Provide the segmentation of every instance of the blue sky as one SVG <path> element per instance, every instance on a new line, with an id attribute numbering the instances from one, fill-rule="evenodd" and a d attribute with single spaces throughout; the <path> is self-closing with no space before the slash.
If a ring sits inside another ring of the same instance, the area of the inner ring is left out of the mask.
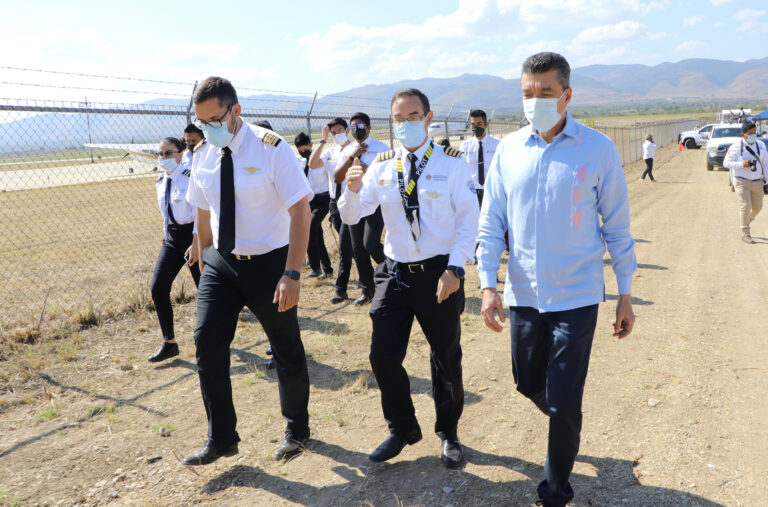
<path id="1" fill-rule="evenodd" d="M 768 57 L 768 3 L 731 0 L 665 1 L 615 0 L 422 0 L 374 2 L 281 1 L 133 2 L 39 1 L 5 3 L 0 38 L 0 65 L 187 82 L 213 74 L 229 77 L 236 86 L 287 91 L 332 93 L 371 83 L 387 83 L 409 78 L 454 76 L 468 72 L 517 78 L 523 58 L 535 52 L 552 49 L 565 55 L 574 67 L 593 64 L 640 63 L 649 65 L 695 57 L 740 60 Z M 146 94 L 25 87 L 0 83 L 0 97 L 81 100 L 85 94 L 92 101 L 141 102 L 155 95 L 187 94 L 189 86 L 83 78 L 0 69 L 0 81 L 142 91 Z"/>

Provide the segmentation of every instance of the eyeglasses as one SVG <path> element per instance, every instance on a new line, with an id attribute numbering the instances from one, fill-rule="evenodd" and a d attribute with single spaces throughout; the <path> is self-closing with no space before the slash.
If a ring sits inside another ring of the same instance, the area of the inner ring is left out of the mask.
<path id="1" fill-rule="evenodd" d="M 366 124 L 362 123 L 358 123 L 356 124 L 352 124 L 351 123 L 350 128 L 355 129 L 363 129 L 363 131 L 366 127 Z"/>
<path id="2" fill-rule="evenodd" d="M 233 106 L 231 104 L 225 113 L 217 120 L 205 121 L 198 119 L 194 122 L 195 126 L 201 129 L 209 127 L 212 128 L 220 128 L 224 124 L 223 120 L 231 111 Z"/>
<path id="3" fill-rule="evenodd" d="M 156 155 L 159 157 L 168 157 L 174 154 L 177 154 L 181 152 L 177 151 L 167 150 L 169 151 L 160 151 L 156 152 Z"/>
<path id="4" fill-rule="evenodd" d="M 407 121 L 410 122 L 417 122 L 422 120 L 426 117 L 424 116 L 418 117 L 415 116 L 406 118 L 398 117 L 393 118 L 395 126 L 396 125 L 402 124 Z"/>

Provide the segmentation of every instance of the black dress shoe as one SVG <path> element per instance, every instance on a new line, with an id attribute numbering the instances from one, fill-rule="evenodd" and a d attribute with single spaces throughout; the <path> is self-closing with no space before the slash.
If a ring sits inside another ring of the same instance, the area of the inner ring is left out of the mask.
<path id="1" fill-rule="evenodd" d="M 182 460 L 182 464 L 191 466 L 206 465 L 211 463 L 222 457 L 229 457 L 238 454 L 238 446 L 237 442 L 228 446 L 219 447 L 214 445 L 212 441 L 209 439 L 204 447 L 192 455 L 186 457 Z"/>
<path id="2" fill-rule="evenodd" d="M 271 358 L 266 362 L 265 367 L 267 370 L 274 369 L 276 365 L 275 362 L 274 358 Z"/>
<path id="3" fill-rule="evenodd" d="M 327 269 L 329 270 L 324 270 L 323 274 L 319 277 L 322 279 L 329 279 L 333 277 L 333 269 Z"/>
<path id="4" fill-rule="evenodd" d="M 172 357 L 179 355 L 179 351 L 178 344 L 174 342 L 172 343 L 166 342 L 164 341 L 161 347 L 152 355 L 148 359 L 149 362 L 159 362 Z"/>
<path id="5" fill-rule="evenodd" d="M 306 448 L 309 437 L 300 438 L 296 438 L 289 434 L 286 434 L 283 440 L 274 453 L 273 458 L 278 461 L 285 459 L 289 459 L 301 453 Z"/>
<path id="6" fill-rule="evenodd" d="M 362 295 L 357 298 L 354 302 L 356 305 L 364 305 L 370 303 L 373 299 L 373 295 L 364 293 Z"/>
<path id="7" fill-rule="evenodd" d="M 273 353 L 272 349 L 271 344 L 268 344 L 265 350 L 265 354 L 268 355 L 272 355 Z"/>
<path id="8" fill-rule="evenodd" d="M 330 300 L 331 303 L 336 304 L 340 303 L 346 300 L 347 299 L 347 295 L 346 291 L 344 291 L 336 290 L 333 296 Z"/>
<path id="9" fill-rule="evenodd" d="M 319 271 L 313 270 L 305 276 L 308 278 L 316 278 L 321 277 L 322 273 Z"/>
<path id="10" fill-rule="evenodd" d="M 442 441 L 441 458 L 443 463 L 447 468 L 454 469 L 458 467 L 463 459 L 463 450 L 459 440 L 446 439 Z"/>
<path id="11" fill-rule="evenodd" d="M 403 448 L 407 445 L 411 445 L 416 443 L 422 439 L 422 433 L 418 426 L 403 437 L 393 433 L 375 450 L 370 454 L 369 459 L 374 462 L 384 462 L 399 455 Z"/>

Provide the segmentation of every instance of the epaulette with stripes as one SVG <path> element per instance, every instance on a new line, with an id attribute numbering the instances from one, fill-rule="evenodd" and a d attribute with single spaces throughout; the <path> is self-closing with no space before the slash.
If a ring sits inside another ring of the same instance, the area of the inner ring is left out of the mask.
<path id="1" fill-rule="evenodd" d="M 266 144 L 268 144 L 276 147 L 280 143 L 282 139 L 277 135 L 273 133 L 269 132 L 266 132 L 262 140 Z"/>
<path id="2" fill-rule="evenodd" d="M 190 177 L 191 173 L 191 170 L 189 169 L 185 169 L 182 173 L 182 175 L 187 176 L 185 177 Z"/>
<path id="3" fill-rule="evenodd" d="M 157 182 L 161 182 L 163 179 L 164 178 L 164 174 L 161 173 L 158 177 L 156 181 Z"/>
<path id="4" fill-rule="evenodd" d="M 461 158 L 463 154 L 463 152 L 459 150 L 452 147 L 445 147 L 444 149 L 444 153 L 449 156 L 457 158 Z"/>
<path id="5" fill-rule="evenodd" d="M 196 153 L 198 150 L 202 148 L 205 143 L 206 145 L 206 140 L 204 139 L 192 148 L 192 153 Z"/>
<path id="6" fill-rule="evenodd" d="M 395 155 L 395 151 L 394 150 L 390 150 L 385 152 L 381 152 L 377 155 L 376 160 L 380 162 L 392 159 Z"/>

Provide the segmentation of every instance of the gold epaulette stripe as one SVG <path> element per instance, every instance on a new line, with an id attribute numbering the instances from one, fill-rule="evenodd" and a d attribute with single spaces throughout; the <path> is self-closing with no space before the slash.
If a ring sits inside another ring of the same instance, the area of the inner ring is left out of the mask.
<path id="1" fill-rule="evenodd" d="M 376 161 L 385 161 L 391 159 L 395 156 L 395 151 L 393 150 L 389 150 L 391 151 L 382 152 L 377 155 Z"/>
<path id="2" fill-rule="evenodd" d="M 459 150 L 452 147 L 445 147 L 444 150 L 445 154 L 456 158 L 461 158 L 463 154 L 463 152 Z"/>
<path id="3" fill-rule="evenodd" d="M 206 140 L 204 139 L 192 148 L 192 153 L 194 153 L 196 152 L 206 144 Z"/>
<path id="4" fill-rule="evenodd" d="M 280 137 L 273 133 L 268 132 L 264 134 L 263 141 L 266 144 L 268 144 L 276 147 L 281 141 L 282 140 Z"/>

